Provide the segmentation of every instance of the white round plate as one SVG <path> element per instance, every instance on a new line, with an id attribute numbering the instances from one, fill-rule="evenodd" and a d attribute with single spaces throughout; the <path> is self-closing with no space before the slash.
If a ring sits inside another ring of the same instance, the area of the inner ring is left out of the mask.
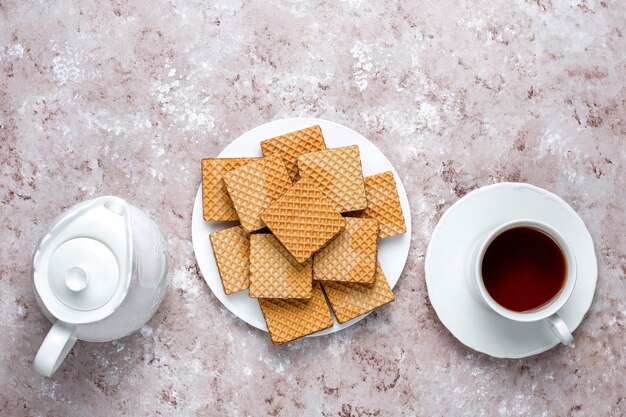
<path id="1" fill-rule="evenodd" d="M 522 323 L 509 320 L 490 310 L 471 289 L 469 257 L 478 239 L 496 226 L 515 219 L 533 219 L 547 223 L 559 231 L 571 245 L 575 255 L 578 273 L 576 285 L 571 297 L 559 313 L 572 331 L 578 327 L 591 304 L 595 290 L 597 277 L 597 263 L 592 239 L 583 221 L 570 206 L 557 196 L 543 189 L 525 183 L 500 183 L 481 188 L 467 194 L 446 211 L 433 231 L 428 247 L 425 262 L 426 282 L 431 303 L 442 323 L 456 338 L 472 349 L 499 358 L 519 358 L 541 353 L 555 346 L 558 342 L 546 322 Z"/>
<path id="2" fill-rule="evenodd" d="M 275 121 L 259 126 L 243 134 L 227 146 L 217 157 L 249 157 L 262 156 L 260 141 L 314 125 L 320 125 L 323 133 L 326 145 L 330 148 L 346 146 L 355 144 L 359 146 L 363 172 L 365 176 L 392 170 L 395 179 L 406 224 L 406 233 L 379 241 L 379 261 L 391 287 L 395 286 L 401 274 L 407 259 L 410 243 L 411 230 L 409 202 L 404 188 L 397 173 L 390 162 L 376 146 L 358 133 L 344 126 L 326 120 L 311 118 L 290 118 Z M 256 328 L 268 331 L 257 300 L 250 297 L 247 290 L 235 294 L 225 295 L 209 239 L 209 233 L 233 226 L 233 222 L 207 222 L 203 220 L 202 192 L 200 184 L 195 200 L 192 218 L 192 238 L 195 255 L 200 269 L 204 278 L 212 291 L 225 307 L 238 317 Z M 363 315 L 340 325 L 333 316 L 334 323 L 333 327 L 314 334 L 314 336 L 332 333 L 350 326 L 366 317 Z"/>

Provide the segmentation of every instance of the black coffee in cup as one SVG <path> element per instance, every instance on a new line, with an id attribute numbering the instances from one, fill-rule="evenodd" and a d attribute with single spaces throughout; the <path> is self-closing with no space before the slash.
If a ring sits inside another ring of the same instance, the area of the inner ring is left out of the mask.
<path id="1" fill-rule="evenodd" d="M 555 240 L 544 232 L 531 227 L 516 227 L 507 230 L 498 235 L 489 245 L 484 255 L 481 268 L 484 285 L 491 298 L 505 308 L 517 312 L 528 312 L 542 307 L 551 302 L 560 292 L 564 286 L 567 274 L 567 267 L 565 255 Z"/>

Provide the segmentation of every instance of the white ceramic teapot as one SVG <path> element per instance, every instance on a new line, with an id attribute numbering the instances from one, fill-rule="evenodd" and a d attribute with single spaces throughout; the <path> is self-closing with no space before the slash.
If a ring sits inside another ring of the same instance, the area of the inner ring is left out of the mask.
<path id="1" fill-rule="evenodd" d="M 117 197 L 107 196 L 83 202 L 69 209 L 56 219 L 35 250 L 32 273 L 38 302 L 47 318 L 54 323 L 35 357 L 34 368 L 43 375 L 50 376 L 54 373 L 71 349 L 77 339 L 88 341 L 110 341 L 127 335 L 143 326 L 152 316 L 163 299 L 167 285 L 168 255 L 164 239 L 157 227 L 143 212 Z"/>

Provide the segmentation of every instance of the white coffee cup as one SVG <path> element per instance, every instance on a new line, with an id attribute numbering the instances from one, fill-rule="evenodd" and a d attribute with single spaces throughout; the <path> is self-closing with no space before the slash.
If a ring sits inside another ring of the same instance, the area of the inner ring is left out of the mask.
<path id="1" fill-rule="evenodd" d="M 510 320 L 521 322 L 533 322 L 546 320 L 555 336 L 565 345 L 572 345 L 573 337 L 569 328 L 562 318 L 558 315 L 558 311 L 564 306 L 571 296 L 576 283 L 576 262 L 574 252 L 565 238 L 556 230 L 547 224 L 536 220 L 518 219 L 501 225 L 493 229 L 478 243 L 471 268 L 473 285 L 483 302 L 496 313 Z M 505 308 L 492 298 L 485 286 L 482 275 L 482 264 L 485 253 L 494 239 L 506 231 L 521 227 L 528 227 L 544 233 L 553 239 L 559 246 L 565 258 L 566 266 L 566 275 L 564 284 L 557 295 L 546 304 L 526 312 L 518 312 Z"/>

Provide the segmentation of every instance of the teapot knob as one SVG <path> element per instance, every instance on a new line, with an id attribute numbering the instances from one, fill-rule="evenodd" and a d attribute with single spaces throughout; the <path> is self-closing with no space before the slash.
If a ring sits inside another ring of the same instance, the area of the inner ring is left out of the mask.
<path id="1" fill-rule="evenodd" d="M 120 278 L 118 263 L 113 253 L 108 246 L 98 240 L 84 237 L 67 240 L 50 255 L 47 267 L 47 282 L 55 298 L 69 308 L 79 311 L 88 311 L 98 309 L 107 303 L 114 295 L 117 289 Z"/>
<path id="2" fill-rule="evenodd" d="M 65 274 L 65 278 L 64 282 L 68 289 L 74 292 L 79 292 L 84 290 L 87 286 L 89 282 L 89 275 L 87 271 L 80 267 L 72 267 L 67 270 Z"/>

